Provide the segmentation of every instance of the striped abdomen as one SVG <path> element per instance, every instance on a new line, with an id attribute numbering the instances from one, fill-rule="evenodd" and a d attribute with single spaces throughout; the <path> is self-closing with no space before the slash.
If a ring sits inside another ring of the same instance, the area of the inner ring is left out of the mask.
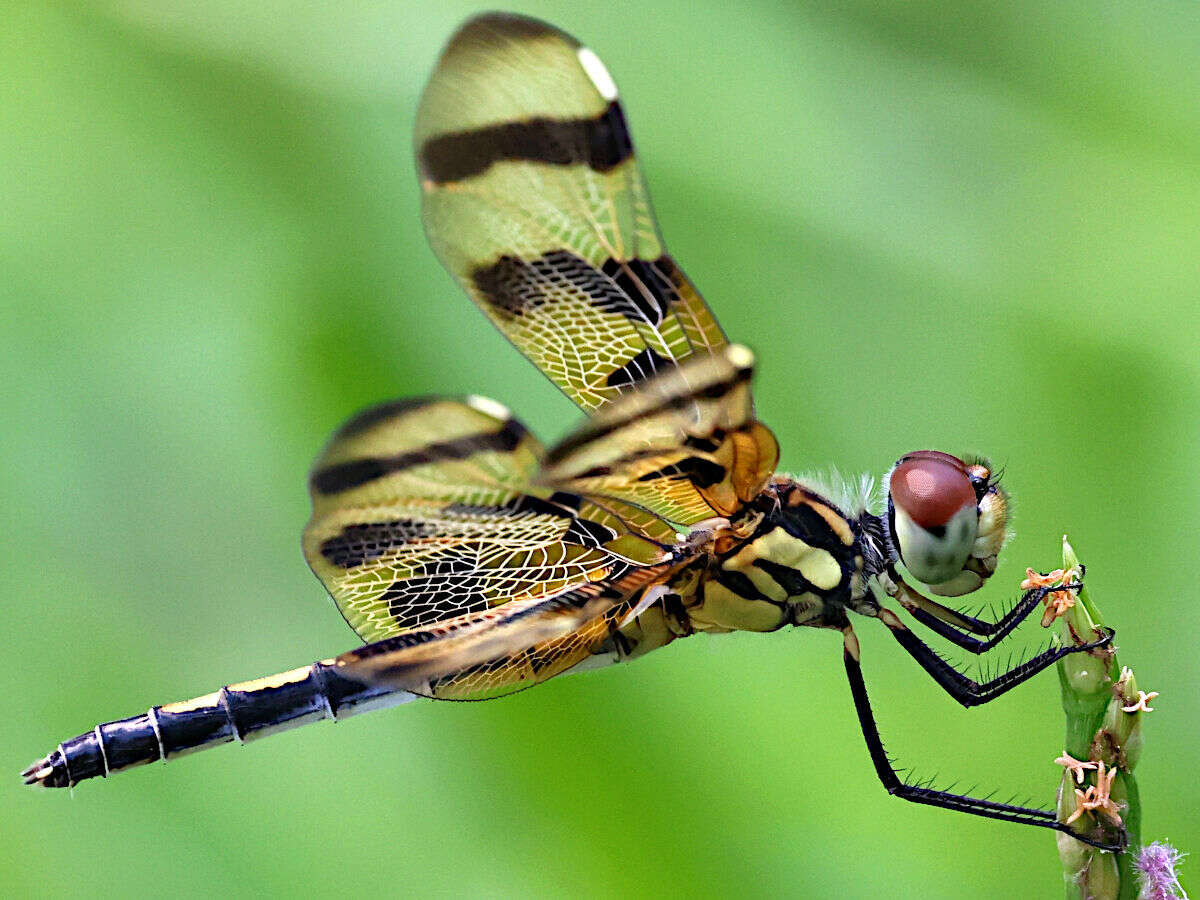
<path id="1" fill-rule="evenodd" d="M 21 772 L 27 784 L 49 787 L 71 787 L 86 779 L 110 774 L 159 760 L 166 761 L 196 750 L 234 741 L 244 742 L 324 719 L 338 720 L 359 713 L 399 705 L 425 695 L 359 683 L 342 675 L 335 660 L 326 660 L 271 676 L 228 686 L 193 699 L 151 708 L 144 714 L 97 725 L 94 729 L 60 744 L 57 749 Z M 624 624 L 619 637 L 596 647 L 593 654 L 570 668 L 570 672 L 584 671 L 633 658 L 669 643 L 678 635 L 670 629 L 662 604 L 655 602 Z M 427 687 L 430 696 L 442 696 L 438 683 Z"/>
<path id="2" fill-rule="evenodd" d="M 62 744 L 53 752 L 24 771 L 25 783 L 53 787 L 71 787 L 88 778 L 103 776 L 157 760 L 166 761 L 195 750 L 236 740 L 242 742 L 324 719 L 338 719 L 361 712 L 401 704 L 415 698 L 415 694 L 364 685 L 345 678 L 328 662 L 316 662 L 309 666 L 239 684 L 194 699 L 152 708 L 145 714 L 103 724 Z"/>

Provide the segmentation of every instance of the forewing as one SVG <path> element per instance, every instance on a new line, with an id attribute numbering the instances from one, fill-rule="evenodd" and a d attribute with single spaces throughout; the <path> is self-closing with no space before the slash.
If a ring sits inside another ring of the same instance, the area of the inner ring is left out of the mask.
<path id="1" fill-rule="evenodd" d="M 686 359 L 724 346 L 726 341 L 714 317 L 662 244 L 613 81 L 596 56 L 565 33 L 533 19 L 491 12 L 471 20 L 450 40 L 426 88 L 417 117 L 415 138 L 427 234 L 435 252 L 472 298 L 513 344 L 585 411 L 594 410 L 630 391 L 634 385 Z"/>
<path id="2" fill-rule="evenodd" d="M 551 450 L 537 478 L 553 488 L 634 504 L 679 525 L 689 525 L 713 517 L 729 517 L 761 492 L 776 466 L 779 450 L 773 434 L 754 418 L 750 389 L 754 361 L 749 349 L 733 344 L 707 357 L 698 357 L 643 384 L 640 390 L 608 405 L 575 434 Z"/>
<path id="3" fill-rule="evenodd" d="M 375 640 L 471 614 L 481 614 L 514 600 L 534 602 L 589 585 L 612 582 L 639 568 L 660 563 L 672 553 L 676 532 L 659 518 L 617 501 L 593 501 L 570 492 L 530 487 L 529 481 L 544 455 L 540 444 L 504 407 L 483 397 L 463 400 L 428 398 L 386 404 L 357 415 L 335 435 L 315 466 L 309 481 L 314 513 L 304 533 L 304 554 L 351 626 L 365 640 Z"/>

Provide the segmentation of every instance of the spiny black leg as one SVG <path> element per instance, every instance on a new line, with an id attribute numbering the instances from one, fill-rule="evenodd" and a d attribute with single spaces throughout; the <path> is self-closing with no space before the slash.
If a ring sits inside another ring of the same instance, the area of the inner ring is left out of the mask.
<path id="1" fill-rule="evenodd" d="M 981 654 L 990 650 L 1002 641 L 1036 609 L 1046 594 L 1046 588 L 1036 588 L 1025 593 L 1019 602 L 995 623 L 981 623 L 994 627 L 991 637 L 985 640 L 974 638 L 927 610 L 927 606 L 936 606 L 943 610 L 954 612 L 922 596 L 923 604 L 914 603 L 910 598 L 914 595 L 902 595 L 898 598 L 913 618 L 941 636 L 962 648 L 976 654 Z M 972 619 L 975 623 L 981 620 Z"/>
<path id="2" fill-rule="evenodd" d="M 1073 653 L 1086 652 L 1110 644 L 1114 635 L 1112 628 L 1101 628 L 1102 636 L 1097 640 L 1077 646 L 1066 646 L 1048 649 L 995 678 L 983 683 L 976 682 L 954 669 L 931 648 L 923 642 L 890 610 L 882 608 L 878 617 L 911 656 L 956 700 L 966 707 L 980 705 L 998 697 L 1064 657 Z"/>
<path id="3" fill-rule="evenodd" d="M 1023 621 L 1052 590 L 1077 589 L 1083 585 L 1076 582 L 1054 588 L 1042 587 L 1028 590 L 1018 602 L 996 622 L 990 622 L 973 617 L 947 607 L 921 594 L 905 582 L 893 568 L 888 572 L 896 588 L 895 597 L 915 619 L 938 634 L 970 652 L 981 654 L 995 647 Z M 991 636 L 986 640 L 980 640 L 969 635 Z"/>
<path id="4" fill-rule="evenodd" d="M 891 565 L 887 569 L 887 574 L 897 589 L 893 595 L 908 609 L 919 608 L 962 631 L 983 636 L 992 635 L 1001 627 L 1001 623 L 982 620 L 950 608 L 922 595 L 908 584 L 895 566 Z"/>
<path id="5" fill-rule="evenodd" d="M 983 817 L 1049 828 L 1066 833 L 1092 846 L 1119 853 L 1124 847 L 1124 831 L 1118 845 L 1079 834 L 1057 819 L 1051 811 L 1012 805 L 905 784 L 893 769 L 883 746 L 873 715 L 861 670 L 859 644 L 852 628 L 847 624 L 844 628 L 844 663 L 862 732 L 879 779 L 890 794 L 912 802 L 960 811 Z"/>

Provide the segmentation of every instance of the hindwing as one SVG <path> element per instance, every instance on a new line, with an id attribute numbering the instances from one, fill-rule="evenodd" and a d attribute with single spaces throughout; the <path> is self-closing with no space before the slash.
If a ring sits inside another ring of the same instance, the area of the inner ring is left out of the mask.
<path id="1" fill-rule="evenodd" d="M 544 453 L 540 443 L 498 403 L 473 396 L 464 400 L 429 398 L 386 404 L 357 415 L 335 435 L 315 466 L 309 481 L 314 512 L 303 537 L 305 556 L 355 632 L 369 641 L 495 608 L 514 600 L 537 601 L 592 584 L 611 584 L 637 569 L 661 563 L 671 555 L 677 533 L 658 517 L 618 500 L 590 499 L 571 492 L 530 486 Z"/>

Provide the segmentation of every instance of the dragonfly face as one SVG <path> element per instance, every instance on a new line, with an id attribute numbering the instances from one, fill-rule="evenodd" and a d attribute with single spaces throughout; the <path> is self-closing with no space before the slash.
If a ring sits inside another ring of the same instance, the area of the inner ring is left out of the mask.
<path id="1" fill-rule="evenodd" d="M 899 558 L 913 575 L 939 596 L 959 596 L 979 589 L 995 570 L 998 554 L 1006 538 L 1007 494 L 992 476 L 989 464 L 982 460 L 967 462 L 941 451 L 916 451 L 901 458 L 888 475 L 888 532 Z"/>
<path id="2" fill-rule="evenodd" d="M 773 631 L 791 623 L 839 632 L 852 696 L 875 769 L 889 792 L 912 801 L 1071 832 L 1048 811 L 1006 805 L 903 783 L 891 767 L 876 731 L 847 609 L 879 621 L 933 678 L 964 706 L 987 702 L 1069 653 L 1094 650 L 1112 637 L 1045 652 L 989 682 L 976 683 L 950 667 L 884 604 L 894 598 L 921 624 L 974 653 L 989 651 L 1037 605 L 1048 589 L 1031 589 L 1000 622 L 985 622 L 943 606 L 907 585 L 895 566 L 900 561 L 934 593 L 953 596 L 979 588 L 993 571 L 1005 531 L 1005 498 L 986 465 L 927 450 L 902 457 L 890 474 L 886 517 L 805 480 L 777 474 L 779 444 L 756 414 L 751 392 L 754 355 L 728 340 L 700 293 L 669 254 L 658 228 L 614 81 L 593 52 L 559 29 L 526 17 L 492 13 L 469 20 L 448 44 L 425 90 L 416 119 L 415 142 L 425 230 L 435 254 L 492 323 L 588 416 L 576 433 L 549 450 L 503 405 L 481 397 L 427 397 L 388 403 L 354 417 L 335 433 L 308 478 L 313 513 L 303 535 L 304 556 L 364 645 L 328 660 L 102 725 L 63 744 L 23 772 L 27 782 L 59 788 L 194 749 L 414 699 L 490 699 L 603 660 L 624 660 L 699 631 Z M 1104 834 L 1078 837 L 1104 847 Z"/>

